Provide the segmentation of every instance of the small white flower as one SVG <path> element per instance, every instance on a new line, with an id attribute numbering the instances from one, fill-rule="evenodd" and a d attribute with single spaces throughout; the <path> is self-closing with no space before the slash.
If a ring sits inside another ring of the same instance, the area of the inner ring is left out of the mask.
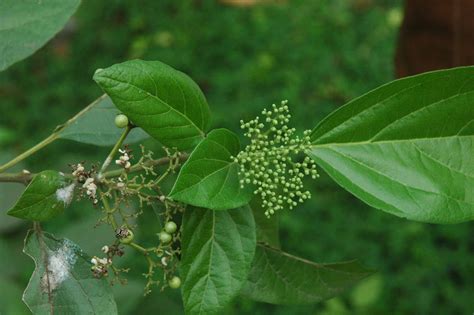
<path id="1" fill-rule="evenodd" d="M 106 244 L 105 246 L 103 246 L 101 250 L 105 253 L 108 253 L 109 252 L 109 248 Z"/>
<path id="2" fill-rule="evenodd" d="M 120 160 L 123 162 L 129 161 L 130 158 L 129 158 L 128 154 L 125 153 L 124 155 L 120 157 Z"/>
<path id="3" fill-rule="evenodd" d="M 86 193 L 93 201 L 95 205 L 98 202 L 96 198 L 97 190 L 97 186 L 94 182 L 94 179 L 90 177 L 89 179 L 88 177 L 82 187 L 86 189 Z"/>
<path id="4" fill-rule="evenodd" d="M 122 155 L 114 162 L 118 165 L 120 165 L 123 167 L 127 170 L 131 167 L 130 158 L 129 154 L 128 154 L 127 150 L 125 150 L 119 149 L 119 151 Z"/>
<path id="5" fill-rule="evenodd" d="M 88 188 L 86 187 L 95 181 L 94 180 L 92 177 L 88 177 L 90 178 L 87 178 L 83 185 L 84 188 Z"/>
<path id="6" fill-rule="evenodd" d="M 107 265 L 108 263 L 108 259 L 106 258 L 102 258 L 98 259 L 98 262 L 102 265 Z"/>
<path id="7" fill-rule="evenodd" d="M 79 165 L 78 163 L 75 169 L 72 173 L 73 176 L 77 176 L 81 174 L 85 169 L 83 165 L 79 163 Z"/>

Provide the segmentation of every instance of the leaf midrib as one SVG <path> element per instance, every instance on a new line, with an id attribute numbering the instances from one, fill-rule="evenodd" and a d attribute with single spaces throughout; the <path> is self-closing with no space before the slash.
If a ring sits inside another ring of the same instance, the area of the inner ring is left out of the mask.
<path id="1" fill-rule="evenodd" d="M 291 288 L 296 290 L 301 294 L 307 299 L 314 298 L 314 296 L 303 291 L 299 286 L 295 285 L 287 278 L 282 274 L 281 270 L 279 270 L 278 266 L 274 266 L 271 262 L 271 260 L 266 251 L 267 250 L 263 250 L 263 254 L 265 258 L 266 261 L 266 265 L 269 266 L 273 273 L 281 282 L 285 284 Z M 318 275 L 318 279 L 321 280 L 319 276 L 319 272 L 317 271 L 316 271 Z"/>
<path id="2" fill-rule="evenodd" d="M 375 141 L 365 140 L 367 141 L 347 142 L 334 142 L 319 144 L 314 142 L 309 146 L 312 148 L 321 148 L 339 146 L 352 146 L 365 145 L 386 144 L 397 143 L 412 142 L 416 142 L 436 140 L 442 139 L 459 138 L 474 138 L 474 135 L 453 135 L 449 136 L 441 136 L 426 138 L 419 138 L 397 139 L 385 140 Z"/>
<path id="3" fill-rule="evenodd" d="M 277 252 L 281 255 L 287 259 L 292 259 L 296 262 L 304 263 L 310 267 L 314 268 L 314 270 L 317 274 L 321 284 L 325 286 L 328 291 L 330 296 L 344 289 L 340 288 L 335 288 L 323 281 L 320 275 L 320 270 L 326 270 L 337 273 L 354 276 L 355 274 L 359 274 L 366 275 L 370 274 L 369 272 L 365 273 L 357 273 L 330 268 L 327 265 L 315 263 L 289 254 L 285 252 L 278 250 L 272 248 L 264 245 L 259 244 L 259 246 L 263 252 L 263 256 L 265 257 L 265 264 L 270 267 L 270 268 L 276 276 L 280 280 L 292 289 L 295 289 L 307 299 L 313 299 L 315 298 L 319 300 L 324 298 L 315 294 L 310 294 L 301 289 L 300 286 L 295 285 L 291 279 L 289 279 L 282 274 L 279 266 L 274 262 L 272 264 L 272 260 L 267 251 L 273 251 Z M 351 260 L 353 261 L 342 262 L 340 263 L 348 263 L 355 262 L 355 260 Z"/>
<path id="4" fill-rule="evenodd" d="M 346 158 L 363 167 L 372 171 L 378 175 L 376 176 L 381 176 L 389 179 L 405 187 L 436 195 L 439 195 L 449 200 L 453 200 L 459 203 L 464 203 L 471 206 L 474 206 L 474 203 L 464 200 L 458 199 L 453 196 L 445 194 L 440 191 L 431 191 L 412 186 L 407 183 L 401 182 L 400 180 L 393 178 L 387 174 L 381 172 L 369 165 L 352 157 L 338 151 L 331 149 L 330 150 L 340 155 L 344 158 Z M 393 206 L 397 209 L 409 217 L 411 214 L 396 206 Z M 368 192 L 371 196 L 380 199 L 372 193 Z M 429 217 L 429 211 L 425 211 Z M 422 210 L 419 206 L 418 209 Z M 385 203 L 386 201 L 381 200 Z M 468 216 L 471 217 L 473 216 Z"/>

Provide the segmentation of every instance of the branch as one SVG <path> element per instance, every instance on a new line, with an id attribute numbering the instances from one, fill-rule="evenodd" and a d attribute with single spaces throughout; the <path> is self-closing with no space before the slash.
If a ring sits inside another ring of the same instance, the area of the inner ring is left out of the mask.
<path id="1" fill-rule="evenodd" d="M 169 157 L 165 157 L 155 160 L 151 160 L 142 164 L 136 164 L 131 167 L 129 171 L 130 172 L 135 172 L 140 171 L 144 169 L 144 165 L 146 167 L 164 165 L 169 163 L 170 162 L 170 158 Z M 102 177 L 105 178 L 117 177 L 118 176 L 123 172 L 123 169 L 119 169 L 117 170 L 109 171 L 102 174 Z M 189 156 L 188 154 L 184 153 L 179 156 L 181 162 L 182 162 L 186 161 Z"/>
<path id="2" fill-rule="evenodd" d="M 128 125 L 111 151 L 104 162 L 99 172 L 98 177 L 100 179 L 107 168 L 110 164 L 114 157 L 121 147 L 124 141 L 131 130 L 133 128 L 129 125 Z"/>
<path id="3" fill-rule="evenodd" d="M 0 173 L 0 182 L 6 182 L 28 184 L 33 178 L 37 174 L 33 173 L 23 172 L 19 172 L 17 173 Z M 164 165 L 169 163 L 170 159 L 168 157 L 164 157 L 156 160 L 152 160 L 147 162 L 143 164 L 136 164 L 130 168 L 130 172 L 136 172 L 140 171 L 144 169 L 144 167 Z M 102 174 L 102 178 L 110 178 L 119 176 L 123 171 L 123 169 L 119 169 L 106 172 Z M 180 154 L 180 161 L 183 162 L 187 160 L 189 154 Z M 66 174 L 65 177 L 72 177 L 72 174 Z"/>
<path id="4" fill-rule="evenodd" d="M 26 172 L 21 172 L 17 173 L 0 173 L 0 182 L 4 182 L 19 183 L 25 184 L 25 185 L 29 183 L 35 175 L 35 174 L 30 173 Z"/>

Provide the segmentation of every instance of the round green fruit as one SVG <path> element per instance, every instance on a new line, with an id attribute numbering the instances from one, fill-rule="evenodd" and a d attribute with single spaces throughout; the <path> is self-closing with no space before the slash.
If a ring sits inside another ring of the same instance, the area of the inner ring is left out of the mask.
<path id="1" fill-rule="evenodd" d="M 177 230 L 177 226 L 175 222 L 171 221 L 170 221 L 165 224 L 164 229 L 167 233 L 172 234 L 176 232 Z"/>
<path id="2" fill-rule="evenodd" d="M 127 235 L 124 237 L 120 238 L 120 243 L 124 244 L 128 244 L 132 243 L 132 242 L 134 238 L 134 233 L 130 230 L 128 228 L 127 232 L 128 231 Z"/>
<path id="3" fill-rule="evenodd" d="M 159 233 L 159 238 L 161 242 L 165 244 L 170 242 L 172 240 L 172 236 L 168 233 L 164 231 L 163 231 Z"/>
<path id="4" fill-rule="evenodd" d="M 119 128 L 125 128 L 129 123 L 128 117 L 127 116 L 123 114 L 120 114 L 115 117 L 115 125 Z"/>
<path id="5" fill-rule="evenodd" d="M 181 285 L 181 279 L 179 277 L 175 276 L 173 278 L 169 280 L 169 286 L 173 289 L 178 289 Z"/>

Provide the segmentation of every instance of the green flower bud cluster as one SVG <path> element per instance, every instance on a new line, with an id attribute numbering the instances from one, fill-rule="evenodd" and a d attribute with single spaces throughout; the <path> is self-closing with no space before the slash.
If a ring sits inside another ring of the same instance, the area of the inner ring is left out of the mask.
<path id="1" fill-rule="evenodd" d="M 271 110 L 262 110 L 263 120 L 258 117 L 248 122 L 241 121 L 241 128 L 247 131 L 243 134 L 250 139 L 250 144 L 232 160 L 241 166 L 239 172 L 241 188 L 252 183 L 256 188 L 254 193 L 260 196 L 265 214 L 268 218 L 277 211 L 287 208 L 292 209 L 300 203 L 311 197 L 311 193 L 303 188 L 303 180 L 304 176 L 310 176 L 314 179 L 319 177 L 313 160 L 308 157 L 299 162 L 295 158 L 310 147 L 310 130 L 305 131 L 302 137 L 295 135 L 295 128 L 289 128 L 288 124 L 291 117 L 286 99 L 278 106 L 273 104 Z"/>

